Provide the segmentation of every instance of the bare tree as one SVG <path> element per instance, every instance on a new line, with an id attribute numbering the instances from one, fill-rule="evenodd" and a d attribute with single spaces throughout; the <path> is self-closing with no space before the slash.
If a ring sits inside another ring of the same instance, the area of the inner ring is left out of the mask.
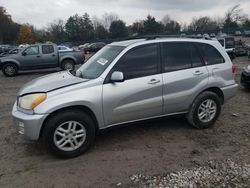
<path id="1" fill-rule="evenodd" d="M 242 7 L 241 9 L 240 4 L 238 4 L 234 6 L 227 11 L 225 16 L 225 20 L 230 20 L 232 22 L 240 23 L 244 22 L 247 18 L 247 15 L 244 13 L 243 12 Z"/>
<path id="2" fill-rule="evenodd" d="M 103 14 L 102 19 L 102 25 L 106 28 L 104 29 L 109 30 L 110 26 L 113 21 L 115 21 L 119 20 L 119 16 L 115 13 L 107 13 L 107 12 Z"/>
<path id="3" fill-rule="evenodd" d="M 98 26 L 102 25 L 102 20 L 100 20 L 97 16 L 93 15 L 95 16 L 91 16 L 93 17 L 91 18 L 94 29 L 96 30 Z"/>

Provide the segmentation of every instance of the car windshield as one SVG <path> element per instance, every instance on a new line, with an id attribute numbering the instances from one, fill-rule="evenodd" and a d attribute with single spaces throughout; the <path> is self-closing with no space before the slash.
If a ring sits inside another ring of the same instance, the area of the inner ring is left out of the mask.
<path id="1" fill-rule="evenodd" d="M 106 69 L 110 64 L 122 51 L 125 47 L 119 46 L 107 46 L 103 48 L 98 52 L 94 55 L 77 70 L 76 75 L 77 76 L 83 78 L 90 79 L 94 79 L 100 76 Z"/>

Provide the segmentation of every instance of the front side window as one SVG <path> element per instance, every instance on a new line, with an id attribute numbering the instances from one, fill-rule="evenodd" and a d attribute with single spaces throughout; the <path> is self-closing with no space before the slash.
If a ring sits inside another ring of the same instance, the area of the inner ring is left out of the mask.
<path id="1" fill-rule="evenodd" d="M 121 71 L 124 75 L 126 80 L 131 79 L 153 75 L 158 73 L 158 45 L 156 44 L 152 44 L 154 45 L 150 45 L 138 47 L 127 52 L 119 61 L 115 66 L 113 69 L 117 71 Z"/>
<path id="2" fill-rule="evenodd" d="M 54 47 L 51 45 L 43 45 L 42 48 L 42 53 L 45 54 L 49 54 L 54 52 Z"/>
<path id="3" fill-rule="evenodd" d="M 39 53 L 39 47 L 37 46 L 32 46 L 30 47 L 29 47 L 24 51 L 26 54 L 27 55 L 38 55 Z"/>
<path id="4" fill-rule="evenodd" d="M 209 44 L 197 43 L 196 45 L 200 51 L 201 54 L 203 58 L 206 63 L 206 65 L 211 65 L 215 64 L 224 63 L 225 61 L 223 57 L 219 52 L 217 49 L 210 45 Z"/>

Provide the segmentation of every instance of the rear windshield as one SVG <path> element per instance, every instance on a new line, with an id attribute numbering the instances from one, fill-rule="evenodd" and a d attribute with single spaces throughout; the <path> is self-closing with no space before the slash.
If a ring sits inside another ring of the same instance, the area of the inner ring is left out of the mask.
<path id="1" fill-rule="evenodd" d="M 106 69 L 117 56 L 122 52 L 125 47 L 119 46 L 107 46 L 103 48 L 94 55 L 77 70 L 77 76 L 88 79 L 94 79 L 100 76 Z"/>

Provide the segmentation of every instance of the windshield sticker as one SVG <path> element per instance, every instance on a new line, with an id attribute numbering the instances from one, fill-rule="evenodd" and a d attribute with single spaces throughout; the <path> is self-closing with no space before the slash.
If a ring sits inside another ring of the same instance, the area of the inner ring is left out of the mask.
<path id="1" fill-rule="evenodd" d="M 100 58 L 97 62 L 102 65 L 104 66 L 107 62 L 108 64 L 108 60 L 104 59 L 105 58 Z"/>

